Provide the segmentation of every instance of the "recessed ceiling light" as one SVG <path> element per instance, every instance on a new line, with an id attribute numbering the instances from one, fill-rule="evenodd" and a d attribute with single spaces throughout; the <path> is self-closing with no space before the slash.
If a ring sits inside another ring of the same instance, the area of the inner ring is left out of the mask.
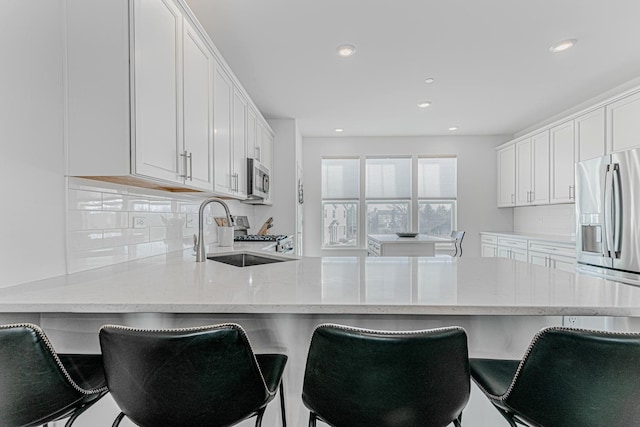
<path id="1" fill-rule="evenodd" d="M 447 129 L 450 131 L 457 131 L 459 129 L 458 126 L 452 126 Z"/>
<path id="2" fill-rule="evenodd" d="M 344 131 L 344 129 L 342 128 L 335 128 L 335 130 L 334 128 L 335 132 L 339 133 Z"/>
<path id="3" fill-rule="evenodd" d="M 564 40 L 557 42 L 550 46 L 549 50 L 554 53 L 562 52 L 571 48 L 577 43 L 577 39 L 566 39 L 568 40 Z"/>
<path id="4" fill-rule="evenodd" d="M 435 79 L 432 77 L 428 78 L 425 79 L 425 83 L 429 84 L 434 83 Z"/>
<path id="5" fill-rule="evenodd" d="M 416 105 L 420 108 L 426 108 L 430 106 L 431 104 L 431 102 L 429 101 L 423 101 L 419 103 Z"/>
<path id="6" fill-rule="evenodd" d="M 344 57 L 348 57 L 352 56 L 355 52 L 356 50 L 355 46 L 347 44 L 343 44 L 343 45 L 338 46 L 337 51 L 339 56 Z"/>

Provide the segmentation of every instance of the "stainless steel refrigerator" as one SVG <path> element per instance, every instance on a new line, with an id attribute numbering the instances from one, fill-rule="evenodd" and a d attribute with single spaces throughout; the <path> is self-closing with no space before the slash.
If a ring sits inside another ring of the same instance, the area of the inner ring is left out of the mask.
<path id="1" fill-rule="evenodd" d="M 576 168 L 576 237 L 578 270 L 629 283 L 640 285 L 640 148 L 577 163 Z"/>

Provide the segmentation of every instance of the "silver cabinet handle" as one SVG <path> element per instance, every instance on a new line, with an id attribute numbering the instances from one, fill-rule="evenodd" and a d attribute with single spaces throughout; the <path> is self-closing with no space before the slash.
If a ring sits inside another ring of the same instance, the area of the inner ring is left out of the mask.
<path id="1" fill-rule="evenodd" d="M 260 161 L 261 161 L 261 147 L 255 147 L 255 155 L 257 160 Z"/>
<path id="2" fill-rule="evenodd" d="M 531 193 L 530 198 L 530 203 L 533 203 L 534 199 L 534 190 L 533 190 L 529 193 Z"/>
<path id="3" fill-rule="evenodd" d="M 189 174 L 188 179 L 191 181 L 193 181 L 193 165 L 192 156 L 192 152 L 189 152 L 187 156 L 187 157 L 189 161 Z"/>
<path id="4" fill-rule="evenodd" d="M 569 187 L 569 199 L 575 199 L 575 186 L 571 185 Z"/>
<path id="5" fill-rule="evenodd" d="M 511 195 L 511 204 L 515 204 L 515 195 L 513 192 Z"/>
<path id="6" fill-rule="evenodd" d="M 182 157 L 183 163 L 183 168 L 184 174 L 177 175 L 181 178 L 187 179 L 188 178 L 187 171 L 187 161 L 188 157 L 187 152 L 185 149 L 179 156 Z"/>

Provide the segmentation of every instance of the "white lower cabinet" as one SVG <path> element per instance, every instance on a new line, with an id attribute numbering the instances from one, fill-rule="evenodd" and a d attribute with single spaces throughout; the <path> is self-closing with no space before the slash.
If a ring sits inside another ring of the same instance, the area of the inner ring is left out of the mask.
<path id="1" fill-rule="evenodd" d="M 498 257 L 498 246 L 497 248 L 498 239 L 495 235 L 480 233 L 481 247 L 481 257 Z"/>
<path id="2" fill-rule="evenodd" d="M 531 239 L 525 237 L 509 236 L 508 237 L 489 233 L 481 233 L 481 257 L 501 257 L 561 270 L 573 272 L 576 266 L 575 245 L 570 243 L 553 242 Z"/>
<path id="3" fill-rule="evenodd" d="M 528 257 L 531 264 L 542 265 L 550 268 L 573 272 L 576 265 L 575 246 L 566 244 L 556 243 L 551 244 L 546 242 L 533 241 L 529 241 L 529 253 Z"/>

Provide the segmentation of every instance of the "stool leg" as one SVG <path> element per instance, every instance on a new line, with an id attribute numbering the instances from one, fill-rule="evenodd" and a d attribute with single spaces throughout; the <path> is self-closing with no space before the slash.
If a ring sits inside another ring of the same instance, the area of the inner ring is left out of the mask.
<path id="1" fill-rule="evenodd" d="M 307 427 L 316 427 L 316 415 L 312 412 L 310 412 L 309 422 L 309 426 Z"/>
<path id="2" fill-rule="evenodd" d="M 285 399 L 283 382 L 281 379 L 280 386 L 280 399 L 281 405 L 282 423 L 282 427 L 286 427 L 286 416 L 285 403 Z"/>
<path id="3" fill-rule="evenodd" d="M 123 419 L 125 415 L 122 411 L 116 418 L 113 423 L 112 426 L 113 427 L 118 427 L 122 419 Z"/>
<path id="4" fill-rule="evenodd" d="M 264 415 L 265 409 L 266 411 L 266 406 L 265 406 L 257 412 L 256 421 L 255 427 L 261 427 L 262 425 L 262 420 Z"/>

